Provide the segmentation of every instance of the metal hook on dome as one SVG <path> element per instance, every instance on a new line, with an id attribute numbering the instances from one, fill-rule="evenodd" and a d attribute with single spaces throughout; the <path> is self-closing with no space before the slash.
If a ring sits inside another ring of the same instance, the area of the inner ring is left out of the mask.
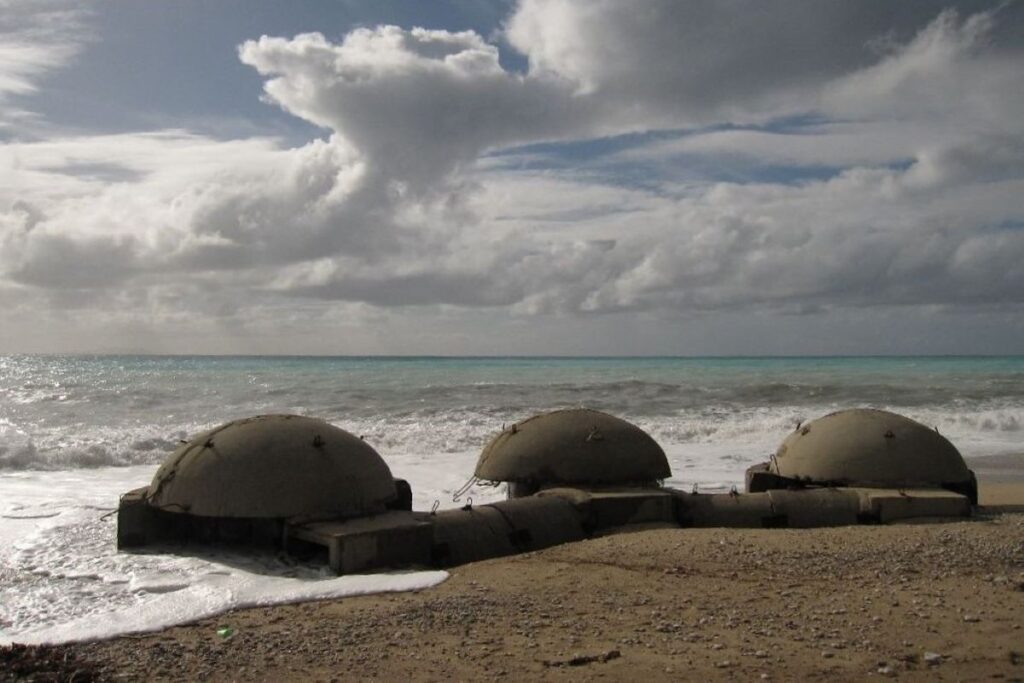
<path id="1" fill-rule="evenodd" d="M 460 498 L 468 492 L 477 482 L 477 477 L 473 475 L 458 489 L 453 493 L 452 502 L 459 502 Z"/>
<path id="2" fill-rule="evenodd" d="M 472 509 L 472 505 L 473 501 L 472 497 L 467 497 L 467 503 L 461 509 L 464 511 L 471 511 Z"/>

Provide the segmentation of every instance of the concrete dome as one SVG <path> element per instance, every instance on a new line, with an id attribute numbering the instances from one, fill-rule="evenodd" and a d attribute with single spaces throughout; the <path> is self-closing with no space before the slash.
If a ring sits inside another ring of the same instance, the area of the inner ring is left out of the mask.
<path id="1" fill-rule="evenodd" d="M 958 450 L 935 430 L 903 416 L 886 411 L 871 409 L 852 409 L 833 413 L 802 425 L 785 439 L 769 466 L 769 471 L 780 476 L 818 483 L 873 487 L 907 488 L 922 487 L 958 488 L 971 485 L 973 477 Z"/>
<path id="2" fill-rule="evenodd" d="M 524 420 L 501 432 L 484 449 L 477 463 L 475 475 L 483 480 L 543 484 L 639 484 L 664 479 L 670 476 L 670 468 L 663 450 L 649 435 L 631 423 L 599 411 L 584 409 L 569 409 L 540 414 Z"/>
<path id="3" fill-rule="evenodd" d="M 267 415 L 233 421 L 199 435 L 176 450 L 158 470 L 148 490 L 147 500 L 150 505 L 171 512 L 183 512 L 202 516 L 244 518 L 284 518 L 296 516 L 318 516 L 353 517 L 381 512 L 396 495 L 395 484 L 388 466 L 374 449 L 357 437 L 322 420 L 292 415 Z"/>

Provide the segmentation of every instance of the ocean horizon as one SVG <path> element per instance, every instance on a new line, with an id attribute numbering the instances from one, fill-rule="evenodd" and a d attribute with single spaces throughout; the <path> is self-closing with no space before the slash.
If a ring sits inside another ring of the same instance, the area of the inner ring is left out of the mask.
<path id="1" fill-rule="evenodd" d="M 364 436 L 384 452 L 425 457 L 432 453 L 479 449 L 500 426 L 549 409 L 584 405 L 616 414 L 646 427 L 667 449 L 712 442 L 727 448 L 760 439 L 769 451 L 786 425 L 845 407 L 869 406 L 892 409 L 944 430 L 971 454 L 999 453 L 1011 446 L 999 436 L 1016 436 L 1024 419 L 1024 356 L 300 356 L 99 354 L 51 355 L 0 355 L 0 469 L 52 469 L 155 463 L 181 439 L 230 419 L 268 412 L 295 412 L 321 417 Z"/>

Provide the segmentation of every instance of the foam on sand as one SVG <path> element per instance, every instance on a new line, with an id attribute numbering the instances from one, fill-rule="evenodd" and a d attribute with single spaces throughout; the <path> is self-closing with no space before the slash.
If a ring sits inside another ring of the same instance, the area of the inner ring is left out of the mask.
<path id="1" fill-rule="evenodd" d="M 338 598 L 377 593 L 420 590 L 439 584 L 449 576 L 445 571 L 426 571 L 369 575 L 356 575 L 315 579 L 260 575 L 242 570 L 227 571 L 211 569 L 196 576 L 192 582 L 169 582 L 158 577 L 154 579 L 132 579 L 124 585 L 124 591 L 137 597 L 135 604 L 113 611 L 90 614 L 65 622 L 39 628 L 30 628 L 20 633 L 0 636 L 0 643 L 18 642 L 27 644 L 56 643 L 98 639 L 123 634 L 153 631 L 218 615 L 236 609 L 275 605 L 321 599 Z"/>
<path id="2" fill-rule="evenodd" d="M 58 642 L 93 639 L 154 630 L 223 613 L 232 609 L 383 592 L 417 590 L 436 585 L 449 576 L 443 571 L 408 572 L 370 575 L 332 576 L 323 565 L 298 563 L 282 556 L 209 550 L 194 556 L 118 552 L 114 541 L 116 520 L 112 514 L 120 491 L 146 482 L 153 474 L 152 466 L 59 472 L 25 472 L 0 475 L 0 616 L 0 644 Z"/>

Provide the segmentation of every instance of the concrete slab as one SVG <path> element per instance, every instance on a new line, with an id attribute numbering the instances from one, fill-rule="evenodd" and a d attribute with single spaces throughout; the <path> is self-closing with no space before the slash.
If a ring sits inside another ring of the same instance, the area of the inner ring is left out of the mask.
<path id="1" fill-rule="evenodd" d="M 316 522 L 287 526 L 286 533 L 288 540 L 295 539 L 327 547 L 330 567 L 338 575 L 387 567 L 418 565 L 429 565 L 433 538 L 432 525 L 425 519 L 431 516 L 427 513 L 415 513 L 404 511 L 394 511 L 377 515 L 349 520 Z"/>
<path id="2" fill-rule="evenodd" d="M 971 515 L 971 502 L 967 496 L 942 489 L 880 489 L 858 488 L 849 490 L 856 492 L 860 500 L 862 517 L 885 523 L 907 519 L 929 517 L 966 517 Z"/>

